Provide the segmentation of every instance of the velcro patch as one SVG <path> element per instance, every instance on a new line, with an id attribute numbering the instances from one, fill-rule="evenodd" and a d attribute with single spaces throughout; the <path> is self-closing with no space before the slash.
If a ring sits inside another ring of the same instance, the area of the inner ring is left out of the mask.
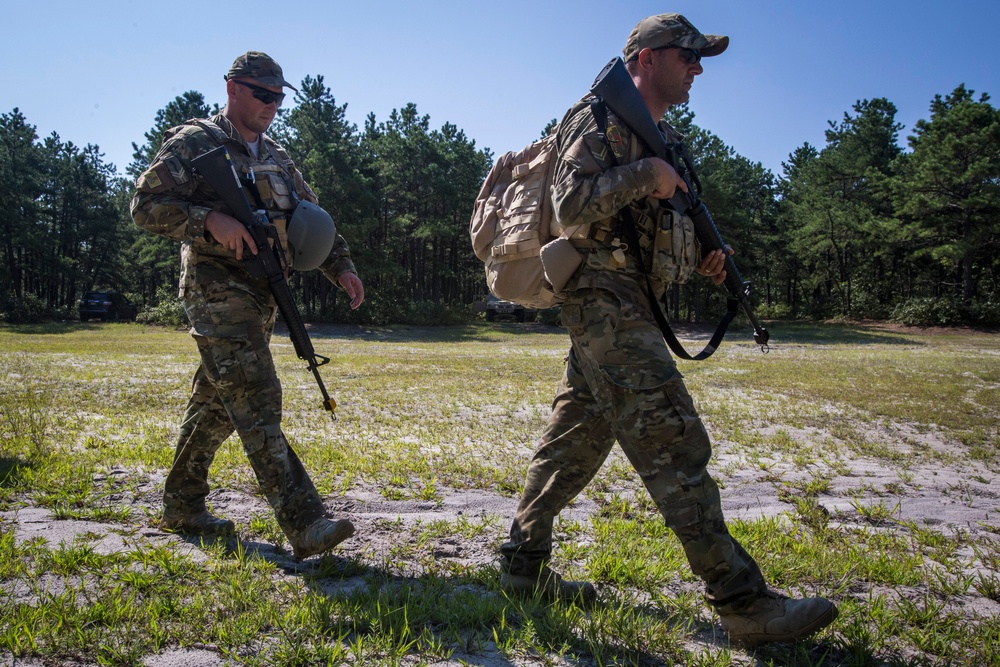
<path id="1" fill-rule="evenodd" d="M 157 193 L 162 192 L 174 186 L 175 182 L 170 173 L 163 162 L 157 162 L 151 166 L 148 170 L 141 174 L 136 184 L 139 191 L 151 193 Z"/>
<path id="2" fill-rule="evenodd" d="M 160 179 L 157 175 L 155 171 L 151 169 L 146 172 L 142 175 L 142 178 L 145 179 L 147 187 L 150 189 L 156 189 L 162 187 L 162 183 Z"/>
<path id="3" fill-rule="evenodd" d="M 266 201 L 272 198 L 272 195 L 270 181 L 266 178 L 261 178 L 256 181 L 256 185 L 261 198 Z"/>
<path id="4" fill-rule="evenodd" d="M 606 136 L 607 141 L 611 148 L 614 154 L 619 160 L 623 158 L 625 154 L 625 146 L 618 127 L 612 124 L 607 127 Z"/>

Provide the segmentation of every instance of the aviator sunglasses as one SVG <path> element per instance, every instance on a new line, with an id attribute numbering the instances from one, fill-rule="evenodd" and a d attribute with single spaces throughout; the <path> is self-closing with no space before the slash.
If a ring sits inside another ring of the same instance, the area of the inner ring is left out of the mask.
<path id="1" fill-rule="evenodd" d="M 278 108 L 282 105 L 285 94 L 282 92 L 276 93 L 260 86 L 237 80 L 233 82 L 252 90 L 252 96 L 266 105 L 276 101 Z"/>

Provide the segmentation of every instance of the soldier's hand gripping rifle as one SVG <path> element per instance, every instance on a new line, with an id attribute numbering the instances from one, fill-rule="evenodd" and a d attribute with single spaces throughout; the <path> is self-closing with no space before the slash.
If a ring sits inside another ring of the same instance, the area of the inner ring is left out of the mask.
<path id="1" fill-rule="evenodd" d="M 323 407 L 336 419 L 335 411 L 336 402 L 330 397 L 317 368 L 330 360 L 316 353 L 285 278 L 287 262 L 274 226 L 269 223 L 263 211 L 253 211 L 227 149 L 222 145 L 191 160 L 192 166 L 219 195 L 233 213 L 235 218 L 243 224 L 252 236 L 258 251 L 255 255 L 246 248 L 242 256 L 249 274 L 257 278 L 266 278 L 271 292 L 288 330 L 291 341 L 298 357 L 307 362 L 308 368 L 313 374 L 323 396 Z"/>
<path id="2" fill-rule="evenodd" d="M 680 143 L 667 143 L 626 69 L 621 57 L 616 57 L 600 73 L 591 88 L 592 92 L 602 100 L 609 110 L 641 139 L 654 154 L 672 166 L 687 183 L 688 193 L 679 189 L 669 201 L 674 209 L 692 218 L 697 238 L 706 253 L 719 249 L 724 253 L 726 274 L 725 285 L 731 297 L 737 301 L 753 327 L 755 341 L 765 353 L 768 349 L 769 333 L 755 316 L 750 300 L 751 282 L 744 282 L 705 204 L 700 201 L 701 185 L 697 178 L 687 147 Z"/>

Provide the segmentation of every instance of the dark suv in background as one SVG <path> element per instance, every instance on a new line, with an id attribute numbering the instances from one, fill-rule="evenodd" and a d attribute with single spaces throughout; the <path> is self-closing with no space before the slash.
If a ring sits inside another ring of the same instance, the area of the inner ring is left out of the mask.
<path id="1" fill-rule="evenodd" d="M 79 315 L 82 322 L 97 318 L 106 321 L 113 321 L 126 320 L 131 321 L 136 320 L 138 308 L 123 295 L 115 291 L 91 291 L 85 293 L 79 304 Z"/>

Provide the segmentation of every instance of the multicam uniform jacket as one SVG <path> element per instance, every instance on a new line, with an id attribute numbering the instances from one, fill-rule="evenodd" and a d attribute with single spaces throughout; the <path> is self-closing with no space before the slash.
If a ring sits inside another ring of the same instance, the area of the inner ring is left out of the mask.
<path id="1" fill-rule="evenodd" d="M 566 288 L 600 288 L 614 291 L 624 283 L 633 283 L 636 290 L 642 282 L 641 271 L 627 245 L 627 237 L 619 213 L 626 206 L 630 206 L 640 240 L 641 252 L 658 297 L 671 282 L 685 283 L 700 260 L 700 249 L 691 220 L 670 208 L 669 203 L 647 196 L 656 189 L 656 172 L 649 158 L 651 154 L 631 131 L 609 112 L 606 138 L 601 136 L 590 108 L 592 97 L 587 96 L 572 107 L 558 127 L 556 142 L 560 157 L 553 180 L 552 199 L 556 222 L 563 227 L 591 224 L 588 240 L 572 240 L 586 255 L 585 262 Z M 662 120 L 659 127 L 669 141 L 679 141 L 681 136 Z"/>
<path id="2" fill-rule="evenodd" d="M 285 151 L 269 137 L 263 136 L 259 158 L 255 158 L 246 142 L 224 115 L 217 115 L 207 120 L 194 120 L 167 131 L 164 142 L 151 167 L 138 178 L 136 194 L 131 204 L 133 218 L 138 226 L 153 233 L 182 242 L 181 297 L 195 274 L 194 266 L 206 263 L 229 269 L 236 275 L 250 278 L 232 250 L 215 242 L 205 230 L 205 220 L 211 210 L 233 215 L 226 205 L 191 167 L 190 160 L 220 145 L 227 147 L 241 176 L 252 175 L 271 222 L 276 226 L 282 243 L 286 243 L 285 226 L 298 198 L 317 204 L 317 198 Z M 346 242 L 339 234 L 330 255 L 319 268 L 334 284 L 341 273 L 355 271 Z M 254 194 L 245 187 L 249 201 L 255 202 Z"/>

